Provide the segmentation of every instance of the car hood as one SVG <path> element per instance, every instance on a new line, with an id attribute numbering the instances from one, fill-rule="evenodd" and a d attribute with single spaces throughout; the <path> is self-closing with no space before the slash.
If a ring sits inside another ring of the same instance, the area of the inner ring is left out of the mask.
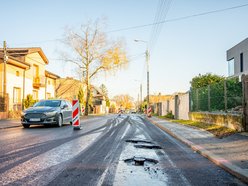
<path id="1" fill-rule="evenodd" d="M 50 107 L 32 107 L 24 111 L 27 113 L 34 113 L 35 112 L 39 113 L 42 112 L 40 113 L 46 112 L 50 112 L 58 110 L 58 108 Z"/>

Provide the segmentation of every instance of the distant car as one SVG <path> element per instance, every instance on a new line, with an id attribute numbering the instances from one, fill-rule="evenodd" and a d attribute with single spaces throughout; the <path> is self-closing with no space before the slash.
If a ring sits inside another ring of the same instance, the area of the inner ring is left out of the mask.
<path id="1" fill-rule="evenodd" d="M 133 109 L 129 112 L 132 114 L 136 114 L 138 112 L 134 109 Z"/>
<path id="2" fill-rule="evenodd" d="M 59 127 L 66 123 L 71 123 L 72 121 L 72 106 L 70 102 L 66 100 L 59 99 L 57 100 L 43 100 L 38 102 L 34 104 L 34 106 L 27 109 L 22 112 L 21 121 L 22 124 L 24 128 L 29 128 L 31 124 L 32 125 L 41 125 L 54 124 L 58 126 Z"/>

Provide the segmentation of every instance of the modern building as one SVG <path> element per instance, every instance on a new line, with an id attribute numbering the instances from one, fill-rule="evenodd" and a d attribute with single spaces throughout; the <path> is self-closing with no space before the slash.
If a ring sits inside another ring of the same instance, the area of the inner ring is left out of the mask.
<path id="1" fill-rule="evenodd" d="M 7 104 L 7 108 L 3 109 L 5 112 L 12 111 L 21 111 L 23 108 L 23 101 L 28 95 L 32 95 L 34 100 L 38 100 L 50 98 L 55 97 L 55 80 L 60 77 L 44 69 L 49 62 L 47 58 L 41 48 L 7 48 L 7 57 L 6 66 L 4 63 L 4 56 L 3 49 L 0 49 L 0 92 L 2 97 L 6 97 L 8 101 Z M 7 68 L 4 71 L 4 66 Z M 6 117 L 6 113 L 4 115 L 3 117 Z M 3 93 L 7 93 L 4 96 Z M 6 83 L 4 83 L 4 78 L 5 80 Z M 1 119 L 1 112 L 0 117 Z M 6 108 L 6 102 L 5 105 Z"/>
<path id="2" fill-rule="evenodd" d="M 246 39 L 242 41 L 228 50 L 226 54 L 228 63 L 228 75 L 231 76 L 238 76 L 244 74 L 248 74 L 248 38 L 246 38 Z"/>

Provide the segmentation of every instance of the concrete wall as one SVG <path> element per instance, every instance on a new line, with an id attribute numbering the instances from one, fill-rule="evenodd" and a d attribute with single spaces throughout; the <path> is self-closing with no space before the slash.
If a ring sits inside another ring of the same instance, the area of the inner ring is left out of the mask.
<path id="1" fill-rule="evenodd" d="M 174 95 L 169 101 L 169 105 L 168 112 L 172 112 L 173 115 L 175 115 L 175 100 Z"/>
<path id="2" fill-rule="evenodd" d="M 190 112 L 189 115 L 190 120 L 203 122 L 205 123 L 214 124 L 227 127 L 238 131 L 244 131 L 244 128 L 242 124 L 242 115 L 231 114 L 225 113 L 218 113 L 200 112 Z"/>
<path id="3" fill-rule="evenodd" d="M 178 96 L 179 102 L 178 108 L 179 112 L 178 115 L 178 119 L 188 120 L 189 118 L 189 114 L 188 116 L 189 110 L 189 93 L 185 93 L 187 94 L 180 95 Z"/>
<path id="4" fill-rule="evenodd" d="M 154 106 L 154 113 L 160 116 L 164 116 L 168 114 L 170 111 L 176 118 L 177 119 L 182 119 L 187 120 L 189 119 L 188 115 L 189 111 L 189 93 L 178 93 L 180 94 L 175 94 L 172 96 L 167 101 L 159 102 L 161 103 L 156 103 L 152 106 Z"/>

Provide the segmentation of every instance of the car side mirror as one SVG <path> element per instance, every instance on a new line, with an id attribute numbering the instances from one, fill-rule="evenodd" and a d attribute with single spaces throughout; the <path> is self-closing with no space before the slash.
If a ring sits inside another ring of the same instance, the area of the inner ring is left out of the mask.
<path id="1" fill-rule="evenodd" d="M 68 105 L 63 105 L 62 109 L 68 108 Z"/>

